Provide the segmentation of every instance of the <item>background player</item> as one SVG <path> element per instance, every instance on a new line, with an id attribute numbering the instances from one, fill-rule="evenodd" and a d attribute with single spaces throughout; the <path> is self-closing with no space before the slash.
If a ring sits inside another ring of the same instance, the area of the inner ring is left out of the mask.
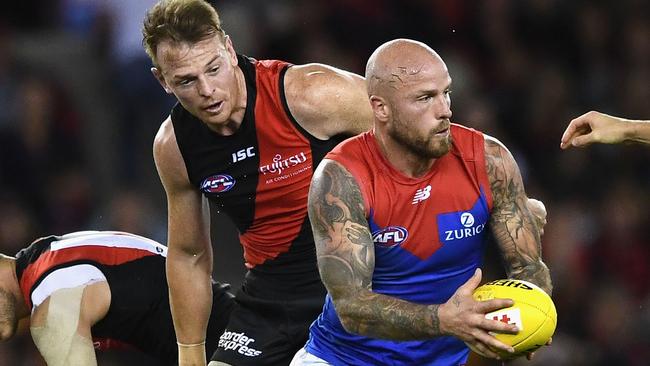
<path id="1" fill-rule="evenodd" d="M 636 120 L 631 120 L 613 116 L 594 111 L 590 111 L 571 121 L 563 134 L 560 145 L 562 149 L 566 149 L 570 147 L 584 147 L 593 143 L 614 144 L 625 142 L 637 142 L 645 144 L 650 144 L 650 121 Z"/>
<path id="2" fill-rule="evenodd" d="M 366 80 L 375 118 L 374 130 L 348 140 L 328 154 L 316 171 L 309 198 L 309 213 L 315 235 L 319 266 L 328 294 L 323 312 L 312 326 L 308 343 L 294 360 L 294 365 L 307 365 L 312 363 L 370 365 L 380 364 L 461 365 L 466 363 L 469 352 L 465 341 L 489 356 L 498 357 L 488 347 L 511 350 L 508 346 L 496 340 L 489 332 L 517 332 L 517 326 L 485 319 L 485 313 L 511 305 L 511 300 L 499 299 L 478 303 L 470 296 L 481 280 L 480 266 L 486 229 L 490 228 L 500 249 L 508 277 L 524 279 L 537 284 L 550 294 L 552 286 L 548 269 L 542 261 L 539 231 L 529 207 L 517 164 L 506 148 L 495 139 L 473 130 L 451 123 L 450 77 L 444 62 L 431 48 L 420 42 L 400 39 L 381 45 L 368 60 Z"/>
<path id="3" fill-rule="evenodd" d="M 120 232 L 83 231 L 65 235 L 40 238 L 18 253 L 15 258 L 0 255 L 0 339 L 4 341 L 14 336 L 19 320 L 29 316 L 33 341 L 49 366 L 96 365 L 95 350 L 122 349 L 140 350 L 158 360 L 160 364 L 173 365 L 177 359 L 177 349 L 169 304 L 165 270 L 166 247 L 152 240 L 136 235 Z M 210 351 L 216 349 L 219 336 L 224 329 L 234 302 L 232 295 L 226 291 L 228 286 L 213 283 L 213 310 L 208 326 L 210 336 L 205 344 Z"/>
<path id="4" fill-rule="evenodd" d="M 249 352 L 219 347 L 212 360 L 239 365 L 286 365 L 306 339 L 309 325 L 322 309 L 325 291 L 318 274 L 312 233 L 307 217 L 307 196 L 313 170 L 324 154 L 340 141 L 335 135 L 353 135 L 370 128 L 371 117 L 362 77 L 321 64 L 294 66 L 275 60 L 259 61 L 236 54 L 230 39 L 221 28 L 219 17 L 212 6 L 201 0 L 172 0 L 160 2 L 150 10 L 144 22 L 144 45 L 154 64 L 152 71 L 166 92 L 174 95 L 179 102 L 161 126 L 154 143 L 154 158 L 168 199 L 169 239 L 168 277 L 173 316 L 179 343 L 180 365 L 204 365 L 206 357 L 202 346 L 210 307 L 210 276 L 213 262 L 207 199 L 232 219 L 238 228 L 248 272 L 241 291 L 236 294 L 238 300 L 224 339 L 236 334 Z"/>

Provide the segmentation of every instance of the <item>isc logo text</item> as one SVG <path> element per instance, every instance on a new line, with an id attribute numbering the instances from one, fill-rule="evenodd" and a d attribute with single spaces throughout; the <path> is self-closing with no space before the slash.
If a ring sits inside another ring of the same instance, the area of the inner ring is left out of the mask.
<path id="1" fill-rule="evenodd" d="M 232 153 L 232 161 L 233 163 L 246 159 L 246 158 L 255 156 L 254 147 L 247 147 L 249 148 L 239 150 L 239 151 Z"/>

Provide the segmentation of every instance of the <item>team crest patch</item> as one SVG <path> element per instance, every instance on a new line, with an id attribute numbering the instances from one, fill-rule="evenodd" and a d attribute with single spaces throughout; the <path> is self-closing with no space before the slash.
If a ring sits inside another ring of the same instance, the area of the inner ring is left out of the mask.
<path id="1" fill-rule="evenodd" d="M 389 226 L 382 229 L 376 230 L 372 232 L 373 241 L 376 245 L 389 248 L 399 245 L 405 241 L 408 237 L 408 231 L 406 228 L 399 226 Z"/>
<path id="2" fill-rule="evenodd" d="M 236 181 L 232 176 L 224 174 L 220 174 L 211 176 L 203 180 L 200 187 L 201 191 L 205 193 L 221 193 L 226 192 L 232 189 L 235 185 Z"/>

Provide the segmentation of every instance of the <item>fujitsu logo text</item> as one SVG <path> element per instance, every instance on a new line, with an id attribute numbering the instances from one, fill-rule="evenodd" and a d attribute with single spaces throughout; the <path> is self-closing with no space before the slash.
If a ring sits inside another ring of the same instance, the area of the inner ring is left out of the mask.
<path id="1" fill-rule="evenodd" d="M 261 166 L 260 166 L 259 170 L 262 174 L 273 173 L 281 174 L 283 170 L 287 169 L 294 166 L 298 165 L 307 161 L 307 157 L 303 151 L 290 157 L 285 159 L 284 160 L 280 154 L 276 154 L 273 159 L 273 163 Z"/>

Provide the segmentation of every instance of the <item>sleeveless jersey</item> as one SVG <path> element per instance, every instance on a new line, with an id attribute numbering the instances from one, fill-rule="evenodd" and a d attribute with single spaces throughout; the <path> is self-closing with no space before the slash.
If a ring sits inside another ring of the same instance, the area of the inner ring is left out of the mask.
<path id="1" fill-rule="evenodd" d="M 239 65 L 245 77 L 247 92 L 247 107 L 240 127 L 232 136 L 222 136 L 213 132 L 202 122 L 178 104 L 172 109 L 172 121 L 179 148 L 187 168 L 190 182 L 213 203 L 213 209 L 226 213 L 237 226 L 246 264 L 249 269 L 248 286 L 252 277 L 266 283 L 262 285 L 258 281 L 257 292 L 266 292 L 269 297 L 280 293 L 287 296 L 298 296 L 315 288 L 320 295 L 324 292 L 317 269 L 313 238 L 307 214 L 307 196 L 313 171 L 324 155 L 341 140 L 318 140 L 303 129 L 291 115 L 284 93 L 284 76 L 290 64 L 275 60 L 259 61 L 238 55 Z M 272 287 L 279 277 L 283 287 Z M 288 277 L 293 287 L 286 286 Z"/>
<path id="2" fill-rule="evenodd" d="M 365 203 L 366 215 L 374 242 L 375 264 L 372 281 L 373 291 L 420 304 L 438 304 L 446 302 L 460 286 L 470 278 L 482 260 L 485 230 L 492 207 L 492 199 L 485 163 L 483 134 L 452 123 L 450 131 L 454 141 L 449 153 L 437 159 L 428 173 L 420 178 L 410 178 L 395 169 L 380 152 L 372 131 L 345 141 L 325 157 L 339 162 L 353 175 L 359 186 Z M 310 328 L 310 338 L 306 347 L 309 352 L 335 365 L 465 365 L 469 351 L 463 342 L 453 337 L 441 337 L 420 341 L 397 341 L 380 340 L 349 333 L 342 327 L 329 294 L 323 312 Z"/>
<path id="3" fill-rule="evenodd" d="M 177 362 L 177 347 L 169 303 L 165 269 L 166 247 L 152 240 L 128 233 L 114 232 L 84 231 L 60 236 L 50 236 L 38 239 L 16 255 L 16 273 L 25 302 L 32 310 L 39 305 L 56 290 L 90 284 L 99 281 L 107 281 L 111 291 L 111 303 L 107 315 L 91 328 L 94 346 L 97 350 L 116 349 L 136 349 L 170 363 Z M 207 349 L 212 352 L 216 347 L 218 334 L 208 332 Z M 211 317 L 209 328 L 214 326 L 217 317 Z"/>

